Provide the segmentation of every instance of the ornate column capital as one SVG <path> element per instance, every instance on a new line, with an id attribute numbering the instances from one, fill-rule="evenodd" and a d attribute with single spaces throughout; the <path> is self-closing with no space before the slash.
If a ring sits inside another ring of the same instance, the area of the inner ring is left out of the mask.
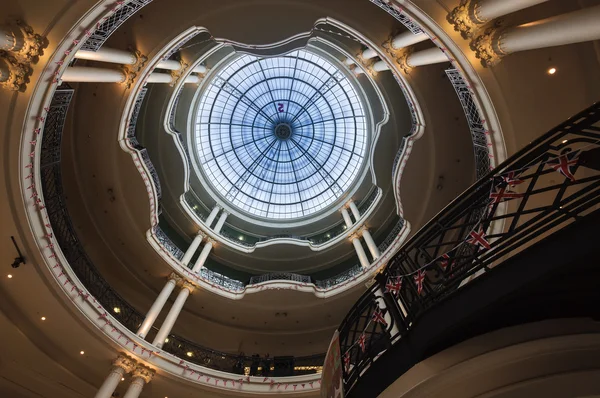
<path id="1" fill-rule="evenodd" d="M 201 230 L 199 230 L 196 235 L 197 236 L 201 236 L 203 240 L 207 238 L 208 235 L 203 231 Z"/>
<path id="2" fill-rule="evenodd" d="M 351 243 L 354 239 L 360 239 L 360 235 L 358 234 L 358 230 L 357 232 L 352 233 L 348 238 Z"/>
<path id="3" fill-rule="evenodd" d="M 468 39 L 472 38 L 478 29 L 478 26 L 486 22 L 478 18 L 475 10 L 479 8 L 477 2 L 472 0 L 462 0 L 460 5 L 454 8 L 446 17 L 447 21 L 454 26 L 454 30 L 460 33 L 464 39 Z"/>
<path id="4" fill-rule="evenodd" d="M 206 243 L 211 243 L 214 247 L 214 245 L 218 243 L 217 242 L 216 240 L 210 237 L 207 237 L 206 239 Z"/>
<path id="5" fill-rule="evenodd" d="M 118 367 L 122 369 L 127 373 L 129 373 L 133 371 L 136 367 L 137 362 L 132 358 L 129 356 L 124 354 L 120 354 L 112 363 L 113 366 Z"/>
<path id="6" fill-rule="evenodd" d="M 156 372 L 152 369 L 140 364 L 141 365 L 137 365 L 133 371 L 132 375 L 135 379 L 135 377 L 142 379 L 147 384 L 151 381 Z"/>
<path id="7" fill-rule="evenodd" d="M 17 58 L 8 52 L 0 49 L 0 69 L 2 69 L 0 87 L 13 91 L 24 91 L 29 80 L 29 77 L 32 71 L 31 67 L 28 64 L 20 62 Z"/>
<path id="8" fill-rule="evenodd" d="M 181 290 L 186 289 L 188 290 L 190 294 L 194 292 L 195 287 L 193 284 L 186 280 L 181 283 Z"/>
<path id="9" fill-rule="evenodd" d="M 487 28 L 483 33 L 472 40 L 469 47 L 474 51 L 477 58 L 481 60 L 482 65 L 485 67 L 491 67 L 497 64 L 507 53 L 502 50 L 499 45 L 500 41 L 499 39 L 503 32 L 500 28 L 500 24 L 496 23 L 493 27 Z"/>
<path id="10" fill-rule="evenodd" d="M 377 59 L 377 57 L 376 57 L 366 60 L 362 57 L 362 53 L 358 53 L 355 58 L 357 62 L 358 63 L 364 67 L 367 73 L 374 77 L 376 76 L 378 72 L 373 69 L 373 66 Z"/>
<path id="11" fill-rule="evenodd" d="M 128 90 L 132 86 L 139 73 L 144 67 L 148 59 L 147 57 L 138 50 L 130 48 L 128 49 L 133 52 L 136 59 L 135 63 L 131 65 L 125 65 L 121 66 L 121 69 L 125 75 L 125 79 L 122 83 Z"/>
<path id="12" fill-rule="evenodd" d="M 174 280 L 177 283 L 181 283 L 183 279 L 183 278 L 174 272 L 172 272 L 168 277 L 168 281 Z"/>
<path id="13" fill-rule="evenodd" d="M 178 70 L 172 70 L 171 72 L 172 80 L 170 84 L 171 87 L 175 86 L 179 79 L 183 78 L 182 77 L 185 73 L 189 66 L 187 63 L 182 60 L 178 60 L 181 66 Z"/>
<path id="14" fill-rule="evenodd" d="M 365 231 L 368 231 L 368 227 L 366 225 L 362 225 L 357 231 L 357 234 L 361 236 L 362 236 Z"/>
<path id="15" fill-rule="evenodd" d="M 32 64 L 36 63 L 41 55 L 43 55 L 43 50 L 49 45 L 47 38 L 36 33 L 34 31 L 31 26 L 27 25 L 23 20 L 16 20 L 14 24 L 16 29 L 12 30 L 12 34 L 14 39 L 14 47 L 9 51 L 12 51 L 19 61 L 28 64 Z"/>
<path id="16" fill-rule="evenodd" d="M 413 67 L 409 65 L 408 60 L 409 56 L 415 51 L 412 47 L 407 47 L 407 48 L 397 51 L 395 59 L 399 68 L 405 73 L 409 73 L 410 71 Z"/>

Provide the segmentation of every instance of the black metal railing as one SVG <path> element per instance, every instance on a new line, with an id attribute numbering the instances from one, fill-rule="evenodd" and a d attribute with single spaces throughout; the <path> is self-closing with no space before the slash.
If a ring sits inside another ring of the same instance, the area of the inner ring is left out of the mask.
<path id="1" fill-rule="evenodd" d="M 370 365 L 393 341 L 406 335 L 424 312 L 452 294 L 459 294 L 458 287 L 466 283 L 477 283 L 476 276 L 491 271 L 502 262 L 569 224 L 581 219 L 597 208 L 600 203 L 600 102 L 580 113 L 536 140 L 478 181 L 431 220 L 409 240 L 389 262 L 382 274 L 351 310 L 340 326 L 340 348 L 344 362 L 343 379 L 347 394 Z M 380 315 L 387 318 L 387 327 L 383 328 Z M 385 300 L 385 310 L 377 304 Z"/>
<path id="2" fill-rule="evenodd" d="M 152 1 L 153 0 L 130 0 L 128 1 L 124 1 L 124 4 L 115 6 L 114 12 L 107 18 L 96 26 L 95 29 L 87 34 L 88 37 L 81 48 L 82 50 L 97 51 L 115 30 L 137 11 Z"/>
<path id="3" fill-rule="evenodd" d="M 74 273 L 88 291 L 104 308 L 119 311 L 111 311 L 111 315 L 131 332 L 136 333 L 145 317 L 116 292 L 103 277 L 87 254 L 77 235 L 67 208 L 63 192 L 60 157 L 61 140 L 65 119 L 73 92 L 72 88 L 61 88 L 56 91 L 48 111 L 42 138 L 40 173 L 44 203 L 55 239 Z M 179 344 L 170 343 L 163 346 L 164 350 L 179 357 L 213 369 L 232 372 L 232 367 L 226 368 L 217 358 L 239 358 L 235 355 L 217 351 L 196 344 L 172 334 L 168 339 Z M 221 285 L 235 289 L 243 289 L 243 284 L 203 268 L 202 277 L 213 280 L 218 280 Z M 161 230 L 157 235 L 165 240 L 177 258 L 183 254 Z M 324 355 L 315 356 L 313 363 L 316 368 L 322 366 Z M 215 358 L 215 360 L 198 362 L 198 358 Z M 296 358 L 288 357 L 301 362 L 305 357 Z M 292 369 L 291 373 L 284 376 L 299 374 Z M 193 357 L 187 354 L 193 352 Z"/>
<path id="4" fill-rule="evenodd" d="M 270 281 L 278 281 L 276 280 L 285 281 L 291 281 L 303 283 L 312 283 L 311 277 L 309 276 L 292 273 L 282 272 L 277 273 L 270 273 L 251 277 L 249 284 L 255 284 Z"/>

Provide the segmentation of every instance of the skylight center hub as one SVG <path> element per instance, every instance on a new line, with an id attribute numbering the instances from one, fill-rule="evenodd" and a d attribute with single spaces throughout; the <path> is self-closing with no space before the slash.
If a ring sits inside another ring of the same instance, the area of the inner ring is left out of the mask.
<path id="1" fill-rule="evenodd" d="M 274 132 L 276 137 L 281 140 L 286 140 L 290 138 L 292 134 L 292 129 L 288 124 L 284 123 L 281 123 L 275 126 Z"/>

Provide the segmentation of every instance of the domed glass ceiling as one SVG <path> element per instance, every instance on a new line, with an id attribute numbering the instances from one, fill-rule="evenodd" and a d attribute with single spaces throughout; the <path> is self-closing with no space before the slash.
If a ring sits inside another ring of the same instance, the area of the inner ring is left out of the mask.
<path id="1" fill-rule="evenodd" d="M 352 185 L 362 168 L 367 146 L 366 118 L 361 99 L 347 77 L 329 61 L 311 52 L 303 50 L 272 58 L 260 58 L 244 54 L 218 72 L 200 98 L 195 128 L 195 139 L 199 161 L 206 178 L 221 196 L 239 209 L 255 216 L 273 219 L 293 219 L 307 216 L 323 210 L 343 195 Z"/>

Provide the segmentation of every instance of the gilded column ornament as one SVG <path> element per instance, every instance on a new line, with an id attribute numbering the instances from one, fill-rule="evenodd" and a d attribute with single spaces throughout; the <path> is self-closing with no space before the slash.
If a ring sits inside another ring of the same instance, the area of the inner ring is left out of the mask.
<path id="1" fill-rule="evenodd" d="M 113 361 L 112 365 L 121 369 L 125 370 L 125 373 L 129 373 L 133 371 L 136 367 L 136 361 L 132 358 L 124 354 L 121 354 Z"/>
<path id="2" fill-rule="evenodd" d="M 459 32 L 464 39 L 469 39 L 473 37 L 481 24 L 486 23 L 477 17 L 477 11 L 479 6 L 475 0 L 461 0 L 460 5 L 454 8 L 447 16 L 447 21 L 454 26 L 454 30 Z"/>
<path id="3" fill-rule="evenodd" d="M 11 52 L 21 63 L 28 64 L 35 64 L 43 54 L 43 50 L 48 46 L 48 40 L 44 37 L 34 32 L 32 28 L 19 19 L 2 29 L 5 35 L 4 50 Z"/>
<path id="4" fill-rule="evenodd" d="M 136 365 L 138 366 L 133 369 L 132 377 L 136 379 L 136 377 L 141 379 L 147 384 L 151 381 L 156 372 L 152 369 L 140 364 L 141 365 Z"/>
<path id="5" fill-rule="evenodd" d="M 170 84 L 168 84 L 172 87 L 175 86 L 175 85 L 178 81 L 185 73 L 189 66 L 187 63 L 182 60 L 178 60 L 181 66 L 178 70 L 172 70 L 170 73 L 172 77 L 172 80 Z"/>
<path id="6" fill-rule="evenodd" d="M 373 68 L 373 64 L 377 61 L 377 57 L 365 60 L 362 56 L 362 53 L 360 53 L 356 55 L 356 60 L 359 64 L 363 66 L 366 71 L 372 76 L 375 77 L 377 74 L 377 70 L 376 72 Z"/>
<path id="7" fill-rule="evenodd" d="M 186 289 L 188 290 L 190 294 L 194 292 L 195 287 L 193 284 L 188 281 L 183 281 L 181 285 L 181 289 Z"/>
<path id="8" fill-rule="evenodd" d="M 132 86 L 139 73 L 143 68 L 147 62 L 148 58 L 138 50 L 130 49 L 134 54 L 136 58 L 136 62 L 134 64 L 121 66 L 121 69 L 125 75 L 125 79 L 122 83 L 128 90 Z"/>
<path id="9" fill-rule="evenodd" d="M 392 41 L 396 35 L 390 35 L 388 39 L 381 45 L 387 53 L 394 59 L 398 67 L 406 73 L 408 73 L 412 68 L 407 62 L 408 56 L 413 53 L 414 49 L 410 46 L 399 49 L 394 49 L 392 45 Z"/>
<path id="10" fill-rule="evenodd" d="M 177 283 L 181 283 L 183 280 L 183 278 L 174 272 L 172 272 L 168 277 L 168 281 L 173 280 Z"/>
<path id="11" fill-rule="evenodd" d="M 29 80 L 29 77 L 32 71 L 30 66 L 28 64 L 20 62 L 17 58 L 8 52 L 0 49 L 0 87 L 13 91 L 24 91 Z"/>
<path id="12" fill-rule="evenodd" d="M 352 233 L 348 238 L 351 243 L 354 239 L 360 239 L 360 237 L 358 233 L 359 232 L 354 232 L 356 233 Z"/>
<path id="13" fill-rule="evenodd" d="M 500 46 L 500 38 L 503 32 L 499 28 L 499 24 L 496 25 L 487 29 L 480 35 L 473 39 L 470 44 L 470 48 L 474 51 L 477 58 L 480 59 L 481 63 L 484 67 L 491 67 L 497 64 L 507 53 L 503 51 Z"/>

